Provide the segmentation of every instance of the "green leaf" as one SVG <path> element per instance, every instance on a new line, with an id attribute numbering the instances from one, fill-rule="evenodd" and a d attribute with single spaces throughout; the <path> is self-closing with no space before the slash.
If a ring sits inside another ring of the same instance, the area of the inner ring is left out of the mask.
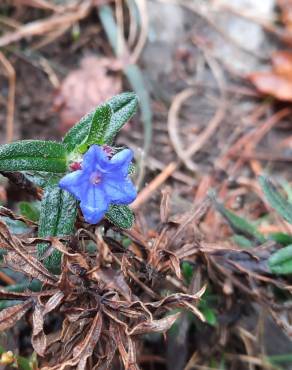
<path id="1" fill-rule="evenodd" d="M 42 283 L 38 280 L 34 280 L 30 281 L 27 281 L 20 283 L 7 286 L 4 289 L 10 292 L 23 292 L 26 290 L 30 290 L 36 292 L 40 291 L 42 287 Z"/>
<path id="2" fill-rule="evenodd" d="M 89 145 L 96 144 L 100 144 L 98 145 L 104 144 L 104 135 L 107 128 L 109 127 L 111 119 L 112 114 L 112 110 L 110 106 L 111 105 L 106 104 L 97 108 L 93 117 L 88 137 L 86 143 Z"/>
<path id="3" fill-rule="evenodd" d="M 292 244 L 292 235 L 291 235 L 284 233 L 279 232 L 277 233 L 272 233 L 269 235 L 269 239 L 273 240 L 280 244 L 284 246 L 289 246 L 287 245 Z"/>
<path id="4" fill-rule="evenodd" d="M 23 201 L 18 203 L 21 215 L 22 215 L 30 220 L 38 222 L 40 214 L 39 206 L 38 208 L 39 203 L 33 202 L 29 202 Z"/>
<path id="5" fill-rule="evenodd" d="M 266 239 L 262 234 L 258 232 L 255 226 L 250 223 L 245 219 L 235 214 L 231 211 L 227 209 L 221 204 L 215 201 L 215 204 L 217 209 L 228 222 L 230 226 L 234 231 L 237 234 L 245 236 L 245 237 L 254 239 L 260 243 L 265 243 Z"/>
<path id="6" fill-rule="evenodd" d="M 267 200 L 271 207 L 277 211 L 288 223 L 292 224 L 292 204 L 287 201 L 277 190 L 275 186 L 274 186 L 269 178 L 265 176 L 260 176 L 259 179 L 260 184 Z"/>
<path id="7" fill-rule="evenodd" d="M 104 137 L 104 142 L 111 145 L 115 137 L 120 130 L 126 122 L 130 120 L 130 119 L 135 113 L 137 109 L 138 103 L 138 99 L 135 93 L 128 92 L 116 96 L 107 102 L 110 106 L 114 112 L 111 118 L 110 123 L 105 132 Z"/>
<path id="8" fill-rule="evenodd" d="M 1 215 L 0 220 L 4 221 L 8 227 L 10 231 L 14 234 L 21 234 L 26 233 L 30 231 L 30 228 L 23 222 L 19 220 L 13 220 L 7 217 L 2 217 Z"/>
<path id="9" fill-rule="evenodd" d="M 31 170 L 48 172 L 59 173 L 64 173 L 67 168 L 67 155 L 65 147 L 60 143 L 50 141 L 30 140 L 24 140 L 0 146 L 0 171 L 26 171 Z"/>
<path id="10" fill-rule="evenodd" d="M 272 273 L 280 275 L 283 275 L 292 274 L 292 245 L 288 246 L 280 249 L 270 256 L 268 263 L 270 269 Z"/>
<path id="11" fill-rule="evenodd" d="M 194 271 L 194 266 L 188 262 L 187 261 L 183 261 L 181 267 L 183 276 L 187 284 L 189 285 L 191 281 Z"/>
<path id="12" fill-rule="evenodd" d="M 248 239 L 242 235 L 235 234 L 232 238 L 233 242 L 237 244 L 239 246 L 243 248 L 248 248 L 252 247 L 252 242 Z"/>
<path id="13" fill-rule="evenodd" d="M 217 324 L 217 317 L 214 310 L 211 308 L 206 306 L 201 308 L 200 309 L 200 310 L 204 316 L 204 317 L 206 321 L 209 325 L 216 326 Z"/>
<path id="14" fill-rule="evenodd" d="M 66 191 L 61 190 L 57 184 L 52 184 L 46 187 L 43 199 L 41 205 L 41 209 L 38 234 L 39 237 L 59 236 L 66 236 L 71 234 L 74 228 L 77 212 L 77 200 L 70 194 Z M 52 272 L 57 274 L 60 272 L 61 254 L 58 250 L 54 250 L 44 261 L 44 265 Z M 48 243 L 40 243 L 38 246 L 38 256 L 40 260 L 48 248 Z"/>
<path id="15" fill-rule="evenodd" d="M 110 144 L 114 138 L 114 137 L 121 128 L 132 116 L 135 112 L 137 107 L 138 101 L 137 96 L 133 93 L 129 92 L 125 92 L 114 97 L 108 101 L 107 101 L 105 105 L 109 105 L 112 111 L 111 119 L 109 124 L 106 129 L 105 133 L 103 133 L 103 143 Z M 98 107 L 85 116 L 68 132 L 64 138 L 63 142 L 69 152 L 76 150 L 76 148 L 86 141 L 90 131 L 92 121 L 96 111 L 100 108 Z"/>
<path id="16" fill-rule="evenodd" d="M 44 188 L 49 184 L 56 183 L 62 178 L 63 174 L 55 174 L 39 171 L 25 171 L 23 172 L 22 172 L 27 179 L 39 187 Z"/>
<path id="17" fill-rule="evenodd" d="M 130 208 L 128 206 L 122 205 L 111 205 L 108 212 L 106 213 L 105 217 L 116 226 L 124 229 L 128 229 L 132 227 L 134 222 L 134 215 Z"/>
<path id="18" fill-rule="evenodd" d="M 80 121 L 70 129 L 63 139 L 63 143 L 64 143 L 68 151 L 71 152 L 85 141 L 88 136 L 90 125 L 92 121 L 95 111 L 96 110 L 92 110 L 92 111 L 82 117 Z"/>

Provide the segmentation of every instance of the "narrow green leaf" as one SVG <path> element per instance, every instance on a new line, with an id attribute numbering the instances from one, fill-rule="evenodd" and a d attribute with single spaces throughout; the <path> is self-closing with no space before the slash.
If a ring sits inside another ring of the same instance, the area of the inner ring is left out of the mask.
<path id="1" fill-rule="evenodd" d="M 112 110 L 112 113 L 110 122 L 103 137 L 104 138 L 103 142 L 109 144 L 111 143 L 118 131 L 132 116 L 135 112 L 138 102 L 137 97 L 134 93 L 128 92 L 120 94 L 107 101 L 105 105 L 109 105 Z M 100 107 L 98 107 L 92 111 L 81 119 L 66 135 L 63 140 L 63 142 L 69 152 L 73 151 L 79 146 L 86 141 L 90 131 L 92 121 L 96 111 Z"/>
<path id="2" fill-rule="evenodd" d="M 96 144 L 100 144 L 98 145 L 104 144 L 104 135 L 107 128 L 109 127 L 111 119 L 112 114 L 112 110 L 110 106 L 111 105 L 105 104 L 96 109 L 95 113 L 94 113 L 90 127 L 88 136 L 86 140 L 86 144 L 89 145 Z"/>
<path id="3" fill-rule="evenodd" d="M 60 143 L 48 141 L 32 140 L 24 140 L 0 146 L 0 171 L 26 171 L 31 170 L 48 172 L 59 173 L 65 173 L 67 166 L 67 156 L 65 147 Z"/>
<path id="4" fill-rule="evenodd" d="M 104 142 L 111 145 L 115 137 L 125 123 L 129 121 L 131 117 L 135 114 L 138 104 L 138 99 L 136 94 L 128 92 L 129 93 L 124 93 L 116 96 L 109 100 L 108 103 L 112 109 L 114 113 L 112 115 L 109 126 L 107 128 L 104 135 Z"/>
<path id="5" fill-rule="evenodd" d="M 252 247 L 252 242 L 248 239 L 242 235 L 235 234 L 232 238 L 233 242 L 237 244 L 239 246 L 243 248 L 248 248 Z"/>
<path id="6" fill-rule="evenodd" d="M 214 310 L 211 308 L 207 306 L 202 308 L 200 306 L 200 310 L 204 316 L 204 317 L 206 321 L 209 325 L 216 326 L 217 324 L 217 317 Z"/>
<path id="7" fill-rule="evenodd" d="M 87 136 L 88 136 L 90 125 L 95 112 L 95 109 L 90 112 L 81 118 L 81 120 L 68 131 L 63 140 L 63 142 L 65 145 L 68 151 L 71 152 L 85 141 Z"/>
<path id="8" fill-rule="evenodd" d="M 44 196 L 41 205 L 41 210 L 39 224 L 38 236 L 42 237 L 53 236 L 66 236 L 71 234 L 74 228 L 77 212 L 77 201 L 73 196 L 66 191 L 61 190 L 57 184 L 49 185 L 45 190 Z M 60 271 L 61 253 L 55 249 L 44 261 L 45 266 L 53 273 L 59 273 Z M 38 246 L 38 256 L 40 260 L 48 248 L 48 243 L 40 243 Z"/>
<path id="9" fill-rule="evenodd" d="M 277 233 L 272 233 L 269 235 L 269 239 L 273 240 L 280 244 L 284 246 L 289 246 L 287 245 L 292 244 L 292 235 L 291 235 L 284 233 L 279 232 Z"/>
<path id="10" fill-rule="evenodd" d="M 194 266 L 188 262 L 187 261 L 183 261 L 181 265 L 182 273 L 185 280 L 188 285 L 192 282 L 191 281 L 194 271 Z"/>
<path id="11" fill-rule="evenodd" d="M 264 176 L 260 176 L 259 179 L 260 184 L 267 200 L 271 207 L 277 211 L 288 223 L 292 224 L 292 204 L 279 193 L 276 188 L 268 177 Z"/>
<path id="12" fill-rule="evenodd" d="M 248 238 L 254 239 L 260 243 L 265 243 L 266 239 L 262 234 L 258 232 L 255 226 L 250 223 L 245 219 L 237 215 L 231 211 L 227 209 L 221 204 L 215 201 L 216 207 L 217 209 L 228 222 L 230 226 L 234 231 L 237 234 L 242 235 Z"/>
<path id="13" fill-rule="evenodd" d="M 122 205 L 111 205 L 108 212 L 106 213 L 105 217 L 116 226 L 124 229 L 128 229 L 132 227 L 134 222 L 134 215 L 130 208 L 128 206 Z"/>
<path id="14" fill-rule="evenodd" d="M 36 292 L 40 291 L 42 286 L 42 283 L 38 280 L 32 280 L 31 282 L 27 280 L 27 281 L 20 283 L 7 286 L 4 289 L 10 292 L 23 292 L 26 290 L 30 290 Z"/>
<path id="15" fill-rule="evenodd" d="M 25 223 L 19 220 L 13 220 L 7 217 L 2 217 L 1 215 L 0 220 L 4 221 L 8 227 L 10 231 L 14 234 L 21 234 L 29 232 L 30 229 L 29 228 Z"/>
<path id="16" fill-rule="evenodd" d="M 20 211 L 21 215 L 22 215 L 30 220 L 34 221 L 38 221 L 40 215 L 40 211 L 38 206 L 36 205 L 39 203 L 33 202 L 35 203 L 31 202 L 21 201 L 23 202 L 19 202 L 18 204 Z"/>
<path id="17" fill-rule="evenodd" d="M 288 246 L 280 249 L 271 255 L 268 261 L 268 264 L 270 269 L 272 273 L 283 275 L 292 274 L 292 245 Z"/>

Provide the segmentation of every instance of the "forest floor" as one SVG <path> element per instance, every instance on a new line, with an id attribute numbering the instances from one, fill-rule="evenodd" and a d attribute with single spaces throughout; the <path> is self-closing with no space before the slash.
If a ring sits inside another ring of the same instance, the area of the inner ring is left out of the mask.
<path id="1" fill-rule="evenodd" d="M 127 235 L 139 245 L 139 240 L 159 240 L 166 215 L 173 225 L 178 225 L 179 232 L 166 236 L 177 246 L 170 250 L 180 263 L 172 262 L 170 275 L 154 289 L 161 292 L 176 288 L 187 294 L 207 285 L 207 292 L 198 307 L 206 318 L 205 324 L 183 313 L 173 328 L 166 335 L 146 334 L 137 346 L 138 362 L 142 369 L 190 370 L 195 369 L 292 369 L 291 278 L 269 274 L 265 261 L 278 246 L 268 238 L 272 234 L 292 235 L 292 227 L 284 221 L 268 206 L 257 177 L 266 173 L 285 187 L 291 199 L 292 123 L 291 119 L 292 83 L 292 7 L 287 0 L 254 1 L 250 0 L 198 1 L 184 0 L 72 1 L 18 0 L 0 2 L 0 144 L 19 139 L 41 139 L 60 140 L 66 131 L 93 107 L 121 92 L 135 90 L 141 98 L 141 111 L 123 128 L 117 143 L 134 149 L 138 170 L 135 180 L 141 191 L 132 207 L 136 214 L 136 227 Z M 12 340 L 0 337 L 3 347 L 12 345 L 15 351 L 24 356 L 31 355 L 29 324 L 23 322 Z M 34 198 L 0 178 L 0 201 L 17 211 L 17 202 Z M 250 222 L 266 240 L 263 244 L 239 231 L 226 214 L 226 209 Z M 115 46 L 107 37 L 106 24 L 111 25 L 106 11 L 107 3 L 111 6 L 118 32 L 118 41 Z M 195 244 L 200 246 L 198 254 L 188 251 L 186 246 Z M 190 286 L 187 282 L 190 266 L 193 272 Z M 211 191 L 212 205 L 205 204 Z M 179 268 L 183 274 L 182 283 Z"/>

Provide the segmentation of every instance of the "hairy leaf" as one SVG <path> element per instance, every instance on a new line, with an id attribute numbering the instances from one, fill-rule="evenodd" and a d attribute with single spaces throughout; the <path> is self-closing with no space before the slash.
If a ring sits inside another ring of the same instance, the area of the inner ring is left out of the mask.
<path id="1" fill-rule="evenodd" d="M 292 204 L 287 201 L 277 190 L 268 177 L 264 176 L 260 176 L 259 179 L 260 184 L 268 202 L 272 208 L 274 208 L 285 220 L 291 224 L 292 224 Z"/>
<path id="2" fill-rule="evenodd" d="M 0 171 L 26 171 L 31 170 L 58 173 L 62 173 L 66 172 L 67 166 L 67 156 L 65 146 L 60 143 L 48 141 L 32 140 L 24 140 L 0 146 Z"/>
<path id="3" fill-rule="evenodd" d="M 235 233 L 254 239 L 260 243 L 261 243 L 265 242 L 265 238 L 261 233 L 257 231 L 256 227 L 249 222 L 245 219 L 235 214 L 229 210 L 225 208 L 221 203 L 215 202 L 216 206 L 217 209 L 228 222 L 231 227 L 235 232 Z"/>
<path id="4" fill-rule="evenodd" d="M 86 144 L 88 145 L 97 144 L 99 145 L 104 144 L 104 134 L 106 130 L 109 126 L 111 121 L 112 111 L 111 107 L 107 104 L 106 104 L 97 108 L 93 116 L 87 140 L 86 139 Z"/>
<path id="5" fill-rule="evenodd" d="M 38 236 L 41 237 L 66 236 L 71 234 L 75 223 L 77 212 L 77 200 L 70 194 L 67 191 L 61 190 L 57 184 L 53 184 L 46 187 L 43 199 L 41 205 L 41 211 L 40 215 Z M 61 252 L 57 250 L 53 250 L 49 256 L 44 256 L 49 247 L 48 243 L 40 243 L 38 246 L 38 252 L 39 258 L 44 258 L 45 265 L 51 272 L 58 273 L 60 272 Z"/>
<path id="6" fill-rule="evenodd" d="M 134 222 L 134 215 L 130 208 L 128 206 L 122 205 L 111 205 L 108 211 L 105 216 L 108 220 L 112 222 L 115 226 L 125 229 L 128 229 L 132 227 Z"/>
<path id="7" fill-rule="evenodd" d="M 111 118 L 110 124 L 107 129 L 104 135 L 104 143 L 111 144 L 117 134 L 126 122 L 130 120 L 131 117 L 135 114 L 138 104 L 138 99 L 136 93 L 127 92 L 129 93 L 124 93 L 116 96 L 109 100 L 108 103 L 114 112 Z"/>
<path id="8" fill-rule="evenodd" d="M 109 105 L 112 110 L 111 120 L 103 136 L 103 142 L 108 144 L 112 143 L 114 138 L 117 133 L 121 128 L 132 116 L 135 112 L 137 105 L 138 101 L 136 95 L 133 93 L 127 92 L 129 93 L 122 93 L 107 101 L 106 105 Z M 88 137 L 91 125 L 96 109 L 85 116 L 68 132 L 64 138 L 63 142 L 69 152 L 73 151 L 80 145 L 85 142 L 87 137 Z"/>

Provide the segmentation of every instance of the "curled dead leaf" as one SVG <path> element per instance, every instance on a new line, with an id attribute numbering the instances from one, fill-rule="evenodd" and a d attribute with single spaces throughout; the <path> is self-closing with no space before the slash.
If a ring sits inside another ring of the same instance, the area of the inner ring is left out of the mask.
<path id="1" fill-rule="evenodd" d="M 24 302 L 8 308 L 4 309 L 0 312 L 0 331 L 3 331 L 9 328 L 14 326 L 18 320 L 20 320 L 25 314 L 32 306 L 32 300 L 28 300 Z"/>
<path id="2" fill-rule="evenodd" d="M 159 320 L 148 321 L 142 322 L 137 325 L 128 332 L 128 335 L 137 335 L 156 332 L 158 333 L 161 332 L 165 332 L 171 328 L 174 323 L 180 315 L 180 311 L 178 313 L 171 315 L 165 317 Z"/>
<path id="3" fill-rule="evenodd" d="M 4 260 L 7 265 L 16 271 L 22 272 L 32 277 L 41 281 L 41 282 L 55 286 L 57 282 L 57 278 L 53 275 L 34 257 L 24 253 L 20 255 L 16 252 L 10 251 L 4 256 Z"/>

